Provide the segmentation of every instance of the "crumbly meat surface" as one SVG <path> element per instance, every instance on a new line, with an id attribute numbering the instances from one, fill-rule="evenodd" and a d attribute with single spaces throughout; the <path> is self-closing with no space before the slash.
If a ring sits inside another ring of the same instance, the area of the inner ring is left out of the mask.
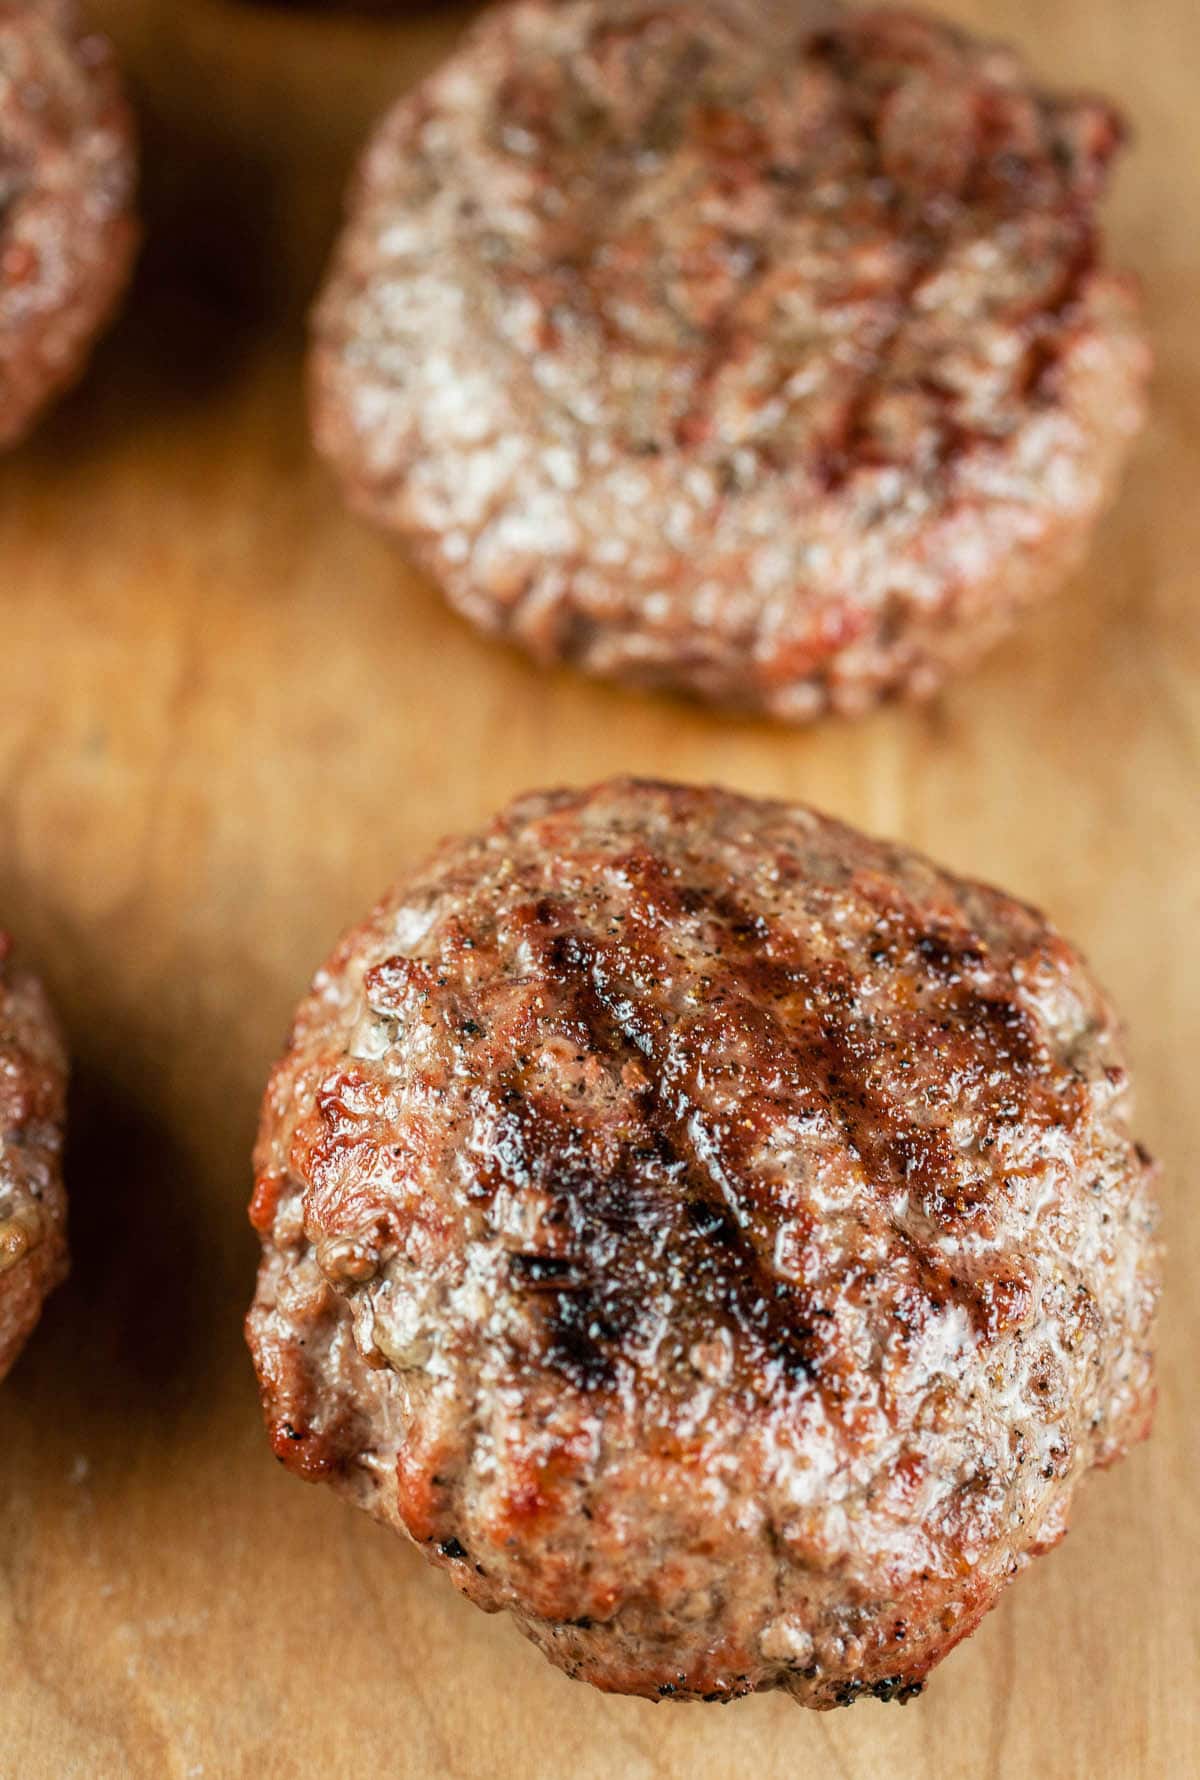
<path id="1" fill-rule="evenodd" d="M 0 449 L 22 438 L 48 403 L 78 379 L 97 333 L 108 321 L 126 285 L 139 234 L 133 211 L 135 164 L 132 123 L 107 41 L 86 27 L 73 0 L 0 0 Z"/>
<path id="2" fill-rule="evenodd" d="M 248 1329 L 274 1452 L 300 1477 L 324 1480 L 409 1537 L 483 1609 L 505 1610 L 566 1673 L 616 1692 L 717 1700 L 778 1686 L 811 1707 L 910 1696 L 1030 1559 L 1062 1537 L 1079 1480 L 1146 1434 L 1154 1402 L 1151 1330 L 1158 1280 L 1151 1164 L 1130 1135 L 1128 1076 L 1115 1016 L 1078 955 L 1034 909 L 804 809 L 714 790 L 622 781 L 521 798 L 479 836 L 446 844 L 344 940 L 317 977 L 264 1099 L 252 1212 L 264 1253 Z"/>
<path id="3" fill-rule="evenodd" d="M 67 1064 L 63 1043 L 40 983 L 13 963 L 9 937 L 0 932 L 0 1379 L 6 1374 L 37 1321 L 45 1298 L 67 1271 L 66 1202 L 61 1176 Z"/>
<path id="4" fill-rule="evenodd" d="M 1106 102 L 1041 90 L 1015 54 L 916 13 L 763 0 L 525 0 L 490 10 L 444 67 L 395 106 L 366 153 L 316 324 L 312 376 L 315 435 L 355 506 L 398 534 L 468 618 L 550 660 L 804 720 L 831 708 L 854 714 L 889 693 L 924 694 L 986 646 L 1074 565 L 1142 415 L 1148 361 L 1132 284 L 1104 269 L 1095 211 L 1123 127 Z"/>

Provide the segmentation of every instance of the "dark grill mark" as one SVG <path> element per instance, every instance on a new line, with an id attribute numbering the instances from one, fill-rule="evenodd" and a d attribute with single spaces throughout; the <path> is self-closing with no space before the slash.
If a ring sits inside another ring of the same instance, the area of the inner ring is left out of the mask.
<path id="1" fill-rule="evenodd" d="M 650 1075 L 641 1096 L 650 1130 L 640 1130 L 601 1175 L 564 1140 L 560 1119 L 543 1106 L 529 1121 L 525 1136 L 536 1148 L 529 1172 L 543 1179 L 562 1178 L 564 1159 L 575 1191 L 564 1197 L 577 1248 L 588 1254 L 591 1279 L 605 1282 L 554 1296 L 546 1307 L 547 1359 L 587 1388 L 610 1384 L 615 1376 L 616 1346 L 638 1331 L 654 1281 L 673 1260 L 683 1269 L 693 1314 L 715 1313 L 752 1341 L 775 1373 L 795 1380 L 812 1375 L 811 1324 L 801 1313 L 799 1294 L 772 1273 L 738 1219 L 736 1184 L 733 1207 L 712 1198 L 712 1188 L 734 1183 L 740 1160 L 728 1132 L 717 1133 L 700 1149 L 692 1125 L 696 1108 L 684 1084 L 672 1081 L 665 1067 L 663 1021 L 619 982 L 618 959 L 591 939 L 571 931 L 554 935 L 547 948 L 547 966 L 568 996 L 571 1019 L 584 1025 L 592 1051 L 617 1061 L 632 1054 L 651 1063 Z M 578 1268 L 564 1263 L 549 1285 L 571 1278 Z M 646 1265 L 657 1241 L 666 1244 L 665 1260 Z M 760 931 L 758 922 L 742 921 L 743 937 Z M 689 1238 L 699 1246 L 693 1255 L 685 1248 Z"/>
<path id="2" fill-rule="evenodd" d="M 576 1264 L 570 1259 L 537 1253 L 533 1254 L 518 1253 L 511 1255 L 509 1265 L 515 1286 L 531 1290 L 559 1290 L 582 1289 L 583 1283 L 577 1275 Z"/>
<path id="3" fill-rule="evenodd" d="M 689 1200 L 685 1205 L 686 1216 L 693 1229 L 701 1236 L 711 1241 L 715 1241 L 726 1247 L 733 1247 L 740 1240 L 740 1234 L 736 1225 L 722 1208 L 704 1200 Z"/>
<path id="4" fill-rule="evenodd" d="M 617 1381 L 617 1347 L 636 1327 L 636 1311 L 631 1301 L 619 1294 L 589 1288 L 554 1299 L 546 1319 L 545 1362 L 565 1374 L 576 1387 L 587 1392 L 610 1387 Z"/>
<path id="5" fill-rule="evenodd" d="M 904 1193 L 942 1223 L 987 1216 L 996 1185 L 992 1168 L 958 1152 L 936 1102 L 927 1112 L 908 1084 L 930 1036 L 943 1032 L 956 1092 L 971 1092 L 980 1107 L 980 1158 L 1003 1123 L 1044 1109 L 1061 1124 L 1065 1109 L 1061 1077 L 1040 1050 L 1031 1018 L 992 986 L 1005 980 L 979 943 L 947 927 L 926 927 L 903 905 L 881 904 L 869 980 L 859 982 L 852 961 L 810 953 L 806 940 L 778 928 L 729 889 L 685 883 L 677 867 L 640 845 L 614 863 L 632 896 L 604 941 L 572 925 L 571 905 L 543 895 L 525 910 L 523 933 L 550 985 L 554 1024 L 579 1052 L 603 1060 L 625 1110 L 619 1129 L 560 1098 L 516 1056 L 493 1091 L 497 1114 L 479 1192 L 486 1198 L 502 1183 L 548 1197 L 547 1242 L 510 1256 L 511 1281 L 536 1307 L 542 1357 L 584 1390 L 611 1388 L 663 1315 L 672 1325 L 654 1348 L 660 1364 L 686 1366 L 690 1343 L 723 1326 L 735 1336 L 740 1375 L 767 1381 L 811 1379 L 837 1393 L 836 1320 L 769 1260 L 779 1217 L 772 1184 L 759 1176 L 757 1149 L 782 1119 L 840 1130 L 881 1201 Z M 712 990 L 697 1011 L 675 1025 L 654 992 L 674 967 L 680 928 L 714 960 Z M 985 1335 L 996 1319 L 974 1282 L 952 1281 L 917 1248 L 913 1255 L 919 1289 L 933 1303 L 964 1295 Z M 894 983 L 909 998 L 889 1012 L 888 985 Z"/>

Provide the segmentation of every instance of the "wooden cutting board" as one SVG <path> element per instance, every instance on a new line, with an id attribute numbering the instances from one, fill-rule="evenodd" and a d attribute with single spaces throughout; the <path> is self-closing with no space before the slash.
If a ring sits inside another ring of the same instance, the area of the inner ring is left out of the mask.
<path id="1" fill-rule="evenodd" d="M 302 314 L 328 246 L 347 165 L 373 114 L 447 49 L 466 15 L 450 6 L 369 21 L 221 0 L 93 0 L 124 53 L 144 121 L 149 241 L 130 307 L 80 393 L 0 473 L 0 915 L 52 982 L 77 1058 L 70 1157 L 75 1271 L 0 1397 L 0 1773 L 18 1780 L 88 1776 L 680 1777 L 1190 1776 L 1200 1760 L 1198 1439 L 1200 1221 L 1188 1216 L 1200 1139 L 1196 943 L 1200 919 L 1200 107 L 1200 14 L 1193 0 L 955 0 L 956 15 L 1022 42 L 1046 75 L 1122 94 L 1140 134 L 1110 210 L 1114 254 L 1144 271 L 1160 365 L 1154 422 L 1084 574 L 978 673 L 931 706 L 798 734 L 547 673 L 472 634 L 376 537 L 349 518 L 308 450 L 301 392 Z M 1068 1542 L 1033 1569 L 916 1703 L 819 1716 L 766 1696 L 720 1710 L 605 1698 L 556 1674 L 506 1623 L 477 1614 L 400 1542 L 273 1464 L 239 1331 L 256 1255 L 244 1216 L 257 1097 L 297 996 L 338 930 L 442 832 L 475 824 L 519 788 L 646 770 L 804 798 L 1043 904 L 1086 949 L 1130 1020 L 1144 1138 L 1162 1157 L 1170 1265 L 1154 1441 L 1085 1491 Z"/>

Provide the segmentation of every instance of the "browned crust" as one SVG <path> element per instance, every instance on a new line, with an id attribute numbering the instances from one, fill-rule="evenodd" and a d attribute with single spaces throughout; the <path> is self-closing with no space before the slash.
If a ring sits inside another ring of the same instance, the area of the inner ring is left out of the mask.
<path id="1" fill-rule="evenodd" d="M 73 0 L 4 0 L 0 7 L 0 450 L 23 438 L 45 408 L 79 378 L 96 336 L 107 325 L 127 285 L 140 234 L 133 208 L 136 178 L 133 119 L 124 98 L 110 45 L 85 24 Z"/>
<path id="2" fill-rule="evenodd" d="M 1145 1434 L 1154 1402 L 1151 1327 L 1158 1283 L 1151 1166 L 1128 1132 L 1128 1081 L 1116 1018 L 1078 956 L 1036 911 L 802 809 L 684 787 L 623 781 L 520 799 L 482 835 L 447 845 L 340 944 L 302 1008 L 263 1105 L 253 1215 L 265 1253 L 249 1329 L 274 1449 L 301 1476 L 326 1479 L 416 1541 L 478 1605 L 508 1609 L 557 1664 L 606 1690 L 715 1699 L 780 1686 L 810 1706 L 908 1694 L 993 1603 L 1012 1574 L 1062 1536 L 1079 1479 Z"/>
<path id="3" fill-rule="evenodd" d="M 984 650 L 1075 565 L 1143 415 L 1148 359 L 1133 284 L 1105 269 L 1096 209 L 1123 125 L 1104 101 L 1037 88 L 1015 54 L 916 13 L 713 0 L 649 7 L 636 0 L 528 0 L 490 9 L 451 62 L 396 105 L 366 153 L 313 334 L 314 435 L 358 509 L 395 531 L 468 618 L 548 659 L 805 720 L 829 708 L 852 714 L 893 693 L 925 694 Z"/>
<path id="4" fill-rule="evenodd" d="M 61 1177 L 66 1088 L 66 1055 L 56 1023 L 39 983 L 12 963 L 10 938 L 0 931 L 0 1379 L 6 1374 L 38 1319 L 45 1296 L 67 1275 L 66 1200 Z"/>

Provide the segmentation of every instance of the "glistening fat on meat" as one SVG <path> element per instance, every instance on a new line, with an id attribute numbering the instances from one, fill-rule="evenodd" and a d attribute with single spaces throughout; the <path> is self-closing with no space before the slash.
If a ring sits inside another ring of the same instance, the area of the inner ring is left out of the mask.
<path id="1" fill-rule="evenodd" d="M 521 798 L 480 834 L 450 843 L 393 889 L 320 971 L 265 1095 L 252 1212 L 264 1253 L 248 1329 L 274 1452 L 301 1477 L 323 1479 L 413 1540 L 479 1606 L 504 1610 L 565 1671 L 614 1692 L 720 1700 L 775 1687 L 812 1706 L 910 1696 L 1030 1559 L 1062 1536 L 1079 1481 L 1146 1434 L 1153 1406 L 1152 1324 L 1159 1279 L 1151 1166 L 1129 1131 L 1129 1085 L 1116 1017 L 1077 953 L 1035 910 L 802 808 L 652 782 L 622 781 Z"/>
<path id="2" fill-rule="evenodd" d="M 489 9 L 451 60 L 396 104 L 367 149 L 314 327 L 312 378 L 314 435 L 354 506 L 393 532 L 470 620 L 548 660 L 804 721 L 829 709 L 856 714 L 887 695 L 925 695 L 977 656 L 1076 565 L 1142 418 L 1148 361 L 1135 286 L 1106 268 L 1095 210 L 1123 129 L 1111 105 L 1036 85 L 1018 55 L 916 13 L 765 0 L 689 0 L 665 8 L 629 0 L 523 0 Z"/>

